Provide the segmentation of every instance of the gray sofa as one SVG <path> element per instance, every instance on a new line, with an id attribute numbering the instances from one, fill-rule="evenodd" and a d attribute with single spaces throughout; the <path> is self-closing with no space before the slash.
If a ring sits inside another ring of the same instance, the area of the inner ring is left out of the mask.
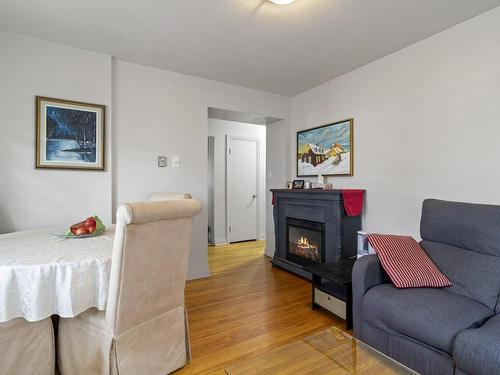
<path id="1" fill-rule="evenodd" d="M 422 240 L 421 245 L 436 265 L 453 282 L 452 286 L 440 289 L 424 288 L 398 289 L 394 287 L 383 270 L 376 255 L 365 256 L 356 261 L 353 271 L 353 307 L 354 335 L 373 347 L 422 374 L 489 375 L 500 374 L 500 206 L 460 203 L 430 199 L 423 202 L 420 230 Z"/>

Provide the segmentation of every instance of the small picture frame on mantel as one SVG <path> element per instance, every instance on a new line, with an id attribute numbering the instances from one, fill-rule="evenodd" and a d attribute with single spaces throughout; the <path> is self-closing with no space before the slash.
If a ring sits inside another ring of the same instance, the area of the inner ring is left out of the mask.
<path id="1" fill-rule="evenodd" d="M 292 190 L 293 189 L 303 189 L 304 187 L 304 180 L 293 180 Z"/>

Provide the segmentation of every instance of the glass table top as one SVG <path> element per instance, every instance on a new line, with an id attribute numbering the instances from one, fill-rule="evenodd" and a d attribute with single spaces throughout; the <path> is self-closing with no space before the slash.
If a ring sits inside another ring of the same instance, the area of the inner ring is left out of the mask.
<path id="1" fill-rule="evenodd" d="M 225 369 L 227 375 L 244 375 L 257 374 L 261 375 L 272 374 L 286 374 L 315 375 L 324 374 L 328 375 L 347 374 L 369 375 L 418 374 L 353 337 L 347 333 L 334 327 L 291 343 L 254 358 L 246 360 Z"/>

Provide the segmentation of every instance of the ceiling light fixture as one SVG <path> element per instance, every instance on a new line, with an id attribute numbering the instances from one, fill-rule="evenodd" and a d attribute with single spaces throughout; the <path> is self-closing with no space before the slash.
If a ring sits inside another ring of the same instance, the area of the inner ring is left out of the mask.
<path id="1" fill-rule="evenodd" d="M 288 5 L 294 2 L 296 0 L 268 0 L 275 4 L 280 5 Z"/>

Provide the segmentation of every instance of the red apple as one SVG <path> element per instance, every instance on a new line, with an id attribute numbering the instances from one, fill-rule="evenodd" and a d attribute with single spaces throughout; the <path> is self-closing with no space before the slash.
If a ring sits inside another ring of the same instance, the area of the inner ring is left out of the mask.
<path id="1" fill-rule="evenodd" d="M 90 217 L 85 220 L 75 224 L 70 227 L 70 232 L 76 236 L 77 236 L 85 234 L 90 234 L 94 232 L 96 228 L 96 221 L 94 217 Z"/>

